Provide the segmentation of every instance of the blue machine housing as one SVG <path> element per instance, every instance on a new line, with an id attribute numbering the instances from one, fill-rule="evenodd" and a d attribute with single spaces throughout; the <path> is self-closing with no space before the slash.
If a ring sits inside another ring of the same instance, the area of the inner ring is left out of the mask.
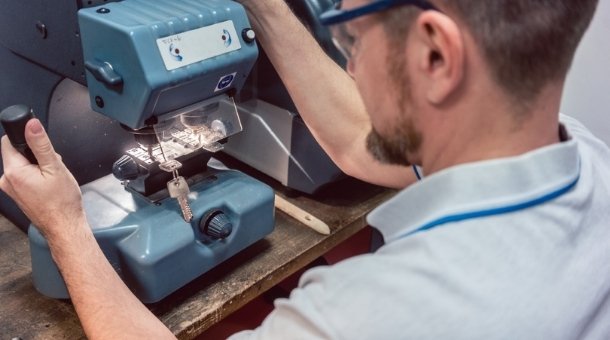
<path id="1" fill-rule="evenodd" d="M 126 0 L 80 10 L 78 14 L 91 108 L 134 129 L 154 124 L 155 120 L 146 121 L 153 116 L 161 120 L 182 109 L 209 99 L 215 100 L 228 92 L 240 90 L 258 55 L 258 50 L 254 40 L 241 32 L 250 29 L 246 13 L 240 4 L 230 0 Z M 157 302 L 194 279 L 272 232 L 274 225 L 274 193 L 270 187 L 240 172 L 231 170 L 206 170 L 206 164 L 198 158 L 184 161 L 203 171 L 190 173 L 188 202 L 194 218 L 186 223 L 176 200 L 161 189 L 153 194 L 155 199 L 127 189 L 125 185 L 111 175 L 100 178 L 81 187 L 87 218 L 97 241 L 108 260 L 134 294 L 145 303 Z M 53 260 L 47 242 L 33 224 L 29 229 L 34 285 L 42 294 L 56 298 L 69 298 L 64 281 Z M 184 43 L 179 47 L 161 48 L 168 42 Z"/>
<path id="2" fill-rule="evenodd" d="M 142 196 L 130 194 L 111 174 L 81 187 L 86 213 L 95 237 L 107 258 L 126 284 L 140 300 L 146 303 L 156 302 L 272 232 L 274 227 L 274 193 L 270 187 L 237 171 L 209 171 L 206 178 L 193 186 L 190 202 L 194 218 L 189 224 L 183 220 L 175 199 L 167 198 L 154 204 Z M 47 242 L 33 224 L 28 231 L 31 252 L 33 280 L 36 289 L 43 294 L 55 298 L 69 298 L 65 284 L 51 255 Z M 224 239 L 213 240 L 201 232 L 200 223 L 212 211 L 222 211 L 232 223 L 233 229 L 229 236 Z"/>
<path id="3" fill-rule="evenodd" d="M 91 101 L 91 108 L 134 129 L 143 127 L 147 119 L 153 116 L 160 116 L 229 91 L 240 91 L 258 56 L 258 49 L 254 41 L 245 41 L 242 32 L 250 27 L 245 9 L 237 2 L 226 0 L 185 1 L 181 0 L 168 1 L 130 0 L 118 2 L 111 2 L 99 7 L 81 9 L 78 14 L 87 80 Z M 238 41 L 242 48 L 168 71 L 156 41 L 158 40 L 230 20 L 238 33 L 229 38 L 234 42 Z M 224 77 L 231 77 L 232 83 L 220 91 L 216 88 Z"/>

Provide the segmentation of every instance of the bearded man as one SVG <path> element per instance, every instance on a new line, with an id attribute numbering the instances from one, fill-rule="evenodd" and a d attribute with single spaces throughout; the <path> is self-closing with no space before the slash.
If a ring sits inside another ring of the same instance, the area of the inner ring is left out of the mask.
<path id="1" fill-rule="evenodd" d="M 317 267 L 305 273 L 290 298 L 276 301 L 276 308 L 258 329 L 237 334 L 232 338 L 284 339 L 288 338 L 371 339 L 605 339 L 610 333 L 610 255 L 605 240 L 610 239 L 610 150 L 574 119 L 558 114 L 564 82 L 578 44 L 593 16 L 597 0 L 346 0 L 322 15 L 321 21 L 331 27 L 336 44 L 348 60 L 346 73 L 328 58 L 282 0 L 240 0 L 247 9 L 261 43 L 289 91 L 301 115 L 322 147 L 347 174 L 377 184 L 403 190 L 370 214 L 367 221 L 381 232 L 386 243 L 374 253 L 355 257 L 329 267 Z M 46 235 L 87 335 L 92 338 L 172 338 L 171 333 L 129 292 L 98 249 L 83 212 L 78 186 L 52 147 L 39 122 L 33 119 L 26 127 L 26 138 L 40 165 L 31 165 L 2 138 L 2 152 L 5 169 L 0 185 Z M 412 164 L 421 167 L 426 177 L 416 184 Z"/>

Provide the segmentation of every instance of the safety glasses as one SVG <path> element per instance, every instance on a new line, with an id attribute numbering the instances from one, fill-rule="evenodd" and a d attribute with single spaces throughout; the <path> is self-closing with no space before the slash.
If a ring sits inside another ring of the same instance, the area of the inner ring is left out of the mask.
<path id="1" fill-rule="evenodd" d="M 333 42 L 337 48 L 344 56 L 347 60 L 351 59 L 356 40 L 350 32 L 345 24 L 348 21 L 367 15 L 387 10 L 396 7 L 406 5 L 415 6 L 423 10 L 438 10 L 434 5 L 424 0 L 376 0 L 366 5 L 346 10 L 341 8 L 341 1 L 336 4 L 335 8 L 322 13 L 320 17 L 320 22 L 324 25 L 330 26 Z"/>

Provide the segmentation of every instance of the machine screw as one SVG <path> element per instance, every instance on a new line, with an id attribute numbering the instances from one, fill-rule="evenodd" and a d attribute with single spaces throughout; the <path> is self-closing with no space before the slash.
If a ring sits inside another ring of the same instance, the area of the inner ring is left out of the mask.
<path id="1" fill-rule="evenodd" d="M 96 105 L 100 108 L 103 108 L 104 106 L 104 101 L 102 97 L 98 96 L 95 97 L 95 101 Z"/>
<path id="2" fill-rule="evenodd" d="M 100 14 L 106 14 L 110 13 L 110 9 L 102 7 L 102 8 L 97 9 L 96 12 Z"/>
<path id="3" fill-rule="evenodd" d="M 36 28 L 40 35 L 42 39 L 46 39 L 48 35 L 48 33 L 46 25 L 40 21 L 39 20 L 36 24 Z"/>

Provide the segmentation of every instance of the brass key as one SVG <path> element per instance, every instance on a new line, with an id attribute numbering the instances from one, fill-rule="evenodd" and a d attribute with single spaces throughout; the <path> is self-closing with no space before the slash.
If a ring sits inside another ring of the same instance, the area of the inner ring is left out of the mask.
<path id="1" fill-rule="evenodd" d="M 167 186 L 170 197 L 176 198 L 180 207 L 183 217 L 186 222 L 191 222 L 193 215 L 190 206 L 188 202 L 188 195 L 190 191 L 189 187 L 185 179 L 181 176 L 178 176 L 167 182 Z"/>

